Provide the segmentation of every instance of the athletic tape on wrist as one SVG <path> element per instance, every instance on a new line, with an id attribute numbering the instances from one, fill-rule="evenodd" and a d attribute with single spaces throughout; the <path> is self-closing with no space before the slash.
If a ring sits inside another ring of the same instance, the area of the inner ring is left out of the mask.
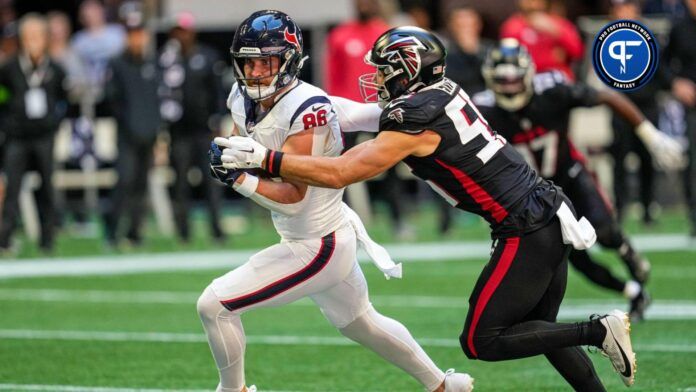
<path id="1" fill-rule="evenodd" d="M 283 156 L 283 152 L 272 150 L 267 150 L 265 162 L 266 162 L 265 169 L 272 177 L 280 177 L 280 169 Z"/>
<path id="2" fill-rule="evenodd" d="M 255 176 L 248 173 L 246 173 L 244 180 L 240 183 L 236 182 L 232 185 L 233 189 L 243 196 L 247 198 L 251 196 L 255 193 L 259 183 L 259 179 Z"/>

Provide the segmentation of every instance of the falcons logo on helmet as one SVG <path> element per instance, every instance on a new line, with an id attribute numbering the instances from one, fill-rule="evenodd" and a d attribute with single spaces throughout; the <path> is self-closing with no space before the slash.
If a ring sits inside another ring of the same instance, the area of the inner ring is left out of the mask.
<path id="1" fill-rule="evenodd" d="M 409 80 L 413 80 L 419 73 L 421 66 L 421 61 L 418 49 L 426 50 L 426 48 L 416 37 L 406 37 L 395 41 L 384 48 L 381 52 L 381 56 L 386 58 L 390 63 L 401 63 L 404 69 L 409 76 Z"/>

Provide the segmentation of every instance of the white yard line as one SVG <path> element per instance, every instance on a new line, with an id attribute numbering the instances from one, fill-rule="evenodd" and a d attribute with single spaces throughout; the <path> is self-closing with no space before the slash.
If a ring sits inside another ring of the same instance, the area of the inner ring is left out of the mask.
<path id="1" fill-rule="evenodd" d="M 224 251 L 186 252 L 172 253 L 138 254 L 111 256 L 20 260 L 16 259 L 0 261 L 0 278 L 90 275 L 107 275 L 162 271 L 175 271 L 217 269 L 230 269 L 245 262 L 256 250 L 231 250 Z M 459 260 L 487 258 L 490 253 L 490 241 L 473 241 L 468 242 L 419 243 L 411 244 L 392 244 L 386 246 L 393 258 L 399 262 Z M 632 241 L 640 251 L 696 250 L 696 244 L 688 235 L 672 234 L 652 235 L 633 236 Z M 360 258 L 362 262 L 366 261 L 365 255 L 361 252 Z"/>
<path id="2" fill-rule="evenodd" d="M 210 392 L 212 389 L 161 389 L 139 388 L 100 387 L 96 386 L 55 385 L 33 384 L 15 384 L 5 383 L 0 385 L 0 390 L 5 391 L 41 391 L 64 392 Z M 293 391 L 264 390 L 264 392 L 291 392 Z"/>
<path id="3" fill-rule="evenodd" d="M 196 389 L 156 389 L 134 388 L 101 387 L 93 386 L 54 385 L 32 384 L 0 384 L 0 390 L 15 391 L 43 391 L 66 392 L 210 392 L 210 390 Z"/>
<path id="4" fill-rule="evenodd" d="M 117 304 L 121 303 L 138 304 L 171 304 L 193 306 L 200 294 L 196 292 L 154 291 L 123 291 L 47 289 L 0 289 L 0 301 L 55 302 L 97 303 Z M 373 304 L 378 307 L 420 308 L 435 309 L 468 309 L 468 300 L 464 297 L 397 295 L 373 295 L 370 299 Z M 568 299 L 564 301 L 559 315 L 559 319 L 584 319 L 590 314 L 607 312 L 615 308 L 624 309 L 627 302 L 620 300 Z M 682 300 L 655 300 L 647 312 L 647 318 L 654 320 L 696 320 L 696 301 Z M 316 306 L 309 298 L 294 302 L 291 306 Z"/>
<path id="5" fill-rule="evenodd" d="M 142 332 L 87 331 L 48 330 L 0 329 L 0 339 L 37 340 L 97 341 L 106 342 L 146 342 L 179 343 L 206 343 L 205 335 L 201 333 L 176 333 Z M 304 336 L 282 335 L 251 335 L 246 337 L 249 344 L 270 345 L 298 345 L 321 346 L 354 346 L 356 343 L 341 336 Z M 636 351 L 651 352 L 671 352 L 696 353 L 696 344 L 684 343 L 671 343 L 669 344 L 636 344 Z M 449 339 L 441 338 L 416 338 L 421 345 L 432 347 L 459 348 L 458 339 L 454 338 Z"/>

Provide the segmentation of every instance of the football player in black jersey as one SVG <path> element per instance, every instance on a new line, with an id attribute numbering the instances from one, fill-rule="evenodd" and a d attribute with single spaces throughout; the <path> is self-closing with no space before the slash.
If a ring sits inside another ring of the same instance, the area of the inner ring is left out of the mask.
<path id="1" fill-rule="evenodd" d="M 489 89 L 471 97 L 482 115 L 489 121 L 489 125 L 516 147 L 538 174 L 560 186 L 573 203 L 578 214 L 587 217 L 595 228 L 601 245 L 617 252 L 630 272 L 632 280 L 626 282 L 613 275 L 609 269 L 593 261 L 586 250 L 573 250 L 569 257 L 570 263 L 597 285 L 623 294 L 630 302 L 630 313 L 632 320 L 641 320 L 650 300 L 643 286 L 647 281 L 650 265 L 631 245 L 617 221 L 612 206 L 596 182 L 593 174 L 585 167 L 585 158 L 574 146 L 568 135 L 569 114 L 574 107 L 607 105 L 633 125 L 661 166 L 668 167 L 679 163 L 682 149 L 680 145 L 655 129 L 634 104 L 623 95 L 612 91 L 599 91 L 581 83 L 571 83 L 559 72 L 535 73 L 533 62 L 526 50 L 514 39 L 504 39 L 487 56 L 482 71 Z"/>
<path id="2" fill-rule="evenodd" d="M 417 176 L 424 180 L 455 207 L 478 214 L 490 223 L 494 245 L 490 261 L 483 269 L 469 300 L 470 307 L 460 339 L 461 346 L 468 358 L 494 361 L 521 358 L 543 354 L 575 390 L 598 391 L 605 390 L 581 345 L 596 346 L 606 353 L 627 386 L 634 382 L 635 355 L 631 348 L 628 314 L 617 310 L 605 316 L 578 323 L 557 323 L 556 319 L 566 286 L 569 243 L 583 249 L 594 243 L 594 232 L 585 220 L 577 221 L 571 210 L 571 204 L 559 188 L 538 176 L 519 153 L 491 128 L 461 88 L 444 77 L 445 48 L 433 34 L 415 27 L 398 27 L 380 35 L 365 60 L 376 68 L 377 73 L 360 78 L 363 89 L 372 88 L 384 108 L 380 118 L 379 133 L 376 138 L 358 145 L 338 157 L 299 156 L 271 150 L 251 139 L 238 136 L 215 141 L 224 148 L 222 159 L 228 169 L 253 168 L 261 167 L 274 175 L 315 186 L 338 188 L 373 177 L 403 160 Z"/>

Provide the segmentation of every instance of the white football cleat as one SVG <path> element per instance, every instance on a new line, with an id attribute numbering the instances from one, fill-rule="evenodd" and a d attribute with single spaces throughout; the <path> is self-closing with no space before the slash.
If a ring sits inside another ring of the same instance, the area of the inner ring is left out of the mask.
<path id="1" fill-rule="evenodd" d="M 602 353 L 609 358 L 615 370 L 618 372 L 626 386 L 631 386 L 634 382 L 636 367 L 636 357 L 631 345 L 630 334 L 630 321 L 627 313 L 619 310 L 614 310 L 599 320 L 603 324 L 607 331 L 601 349 Z"/>
<path id="2" fill-rule="evenodd" d="M 257 387 L 254 385 L 252 385 L 246 388 L 247 392 L 257 392 Z"/>
<path id="3" fill-rule="evenodd" d="M 444 382 L 445 388 L 444 387 L 445 392 L 471 392 L 473 388 L 474 379 L 469 375 L 465 373 L 455 373 L 454 369 L 450 369 L 446 371 L 445 376 Z"/>

